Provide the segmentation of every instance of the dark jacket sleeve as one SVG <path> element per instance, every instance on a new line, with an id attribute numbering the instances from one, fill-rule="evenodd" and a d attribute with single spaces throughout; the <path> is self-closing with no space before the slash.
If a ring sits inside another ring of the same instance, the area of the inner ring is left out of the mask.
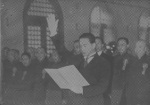
<path id="1" fill-rule="evenodd" d="M 60 37 L 59 39 L 59 34 L 56 35 L 52 37 L 51 38 L 53 42 L 53 43 L 55 46 L 57 50 L 59 50 L 62 43 Z"/>
<path id="2" fill-rule="evenodd" d="M 59 38 L 60 35 L 58 34 L 52 37 L 51 38 L 55 47 L 59 54 L 59 55 L 63 57 L 63 59 L 64 59 L 69 56 L 71 56 L 71 52 L 66 48 L 63 42 L 63 40 L 60 36 Z"/>
<path id="3" fill-rule="evenodd" d="M 83 95 L 86 97 L 90 97 L 94 96 L 101 95 L 105 92 L 107 88 L 109 83 L 110 73 L 110 64 L 105 60 L 101 60 L 101 62 L 97 63 L 98 67 L 97 65 L 97 69 L 95 73 L 97 75 L 95 76 L 97 80 L 97 83 L 96 84 L 92 84 L 88 86 L 83 87 Z"/>

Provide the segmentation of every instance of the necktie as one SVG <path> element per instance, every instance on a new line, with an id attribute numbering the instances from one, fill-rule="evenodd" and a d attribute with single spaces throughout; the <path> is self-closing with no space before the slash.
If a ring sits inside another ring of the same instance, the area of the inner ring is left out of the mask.
<path id="1" fill-rule="evenodd" d="M 95 54 L 94 54 L 90 56 L 85 58 L 84 61 L 84 67 L 86 67 L 88 63 L 93 59 Z M 89 59 L 89 62 L 88 61 Z"/>
<path id="2" fill-rule="evenodd" d="M 84 68 L 87 66 L 88 62 L 88 57 L 84 59 Z"/>

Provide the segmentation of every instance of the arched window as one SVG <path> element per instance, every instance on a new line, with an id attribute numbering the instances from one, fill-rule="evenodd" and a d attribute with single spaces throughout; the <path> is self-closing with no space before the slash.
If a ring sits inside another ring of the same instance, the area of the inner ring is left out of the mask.
<path id="1" fill-rule="evenodd" d="M 150 11 L 147 11 L 143 13 L 142 14 L 140 17 L 139 24 L 139 39 L 141 39 L 145 40 L 150 43 Z"/>
<path id="2" fill-rule="evenodd" d="M 61 37 L 59 39 L 63 40 L 63 18 L 61 9 L 57 0 L 27 0 L 27 1 L 24 8 L 23 16 L 24 34 L 24 47 L 25 51 L 28 47 L 33 47 L 35 48 L 42 47 L 46 50 L 48 57 L 51 52 L 55 49 L 55 47 L 52 40 L 49 35 L 50 35 L 50 31 L 49 31 L 46 19 L 49 14 L 55 14 L 55 16 L 58 20 L 59 18 L 58 27 L 58 33 L 57 37 Z M 61 32 L 61 36 L 60 34 Z"/>
<path id="3" fill-rule="evenodd" d="M 91 13 L 90 20 L 90 32 L 94 34 L 96 36 L 98 36 L 102 38 L 106 44 L 107 44 L 112 41 L 114 41 L 114 37 L 112 28 L 113 20 L 112 22 L 112 17 L 111 13 L 109 13 L 105 5 L 98 5 L 94 6 L 94 7 Z"/>

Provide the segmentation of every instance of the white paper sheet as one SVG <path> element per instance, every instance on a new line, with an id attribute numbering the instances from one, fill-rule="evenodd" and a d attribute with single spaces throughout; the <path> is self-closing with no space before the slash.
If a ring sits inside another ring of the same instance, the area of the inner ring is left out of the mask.
<path id="1" fill-rule="evenodd" d="M 80 73 L 74 65 L 69 65 L 71 66 L 67 66 L 57 69 L 45 69 L 46 71 L 53 79 L 58 85 L 60 88 L 65 89 L 69 89 L 76 93 L 80 93 L 83 94 L 83 88 L 81 87 L 85 86 L 89 85 L 89 84 Z"/>
<path id="2" fill-rule="evenodd" d="M 80 73 L 74 65 L 69 65 L 71 66 L 66 66 L 58 69 L 59 71 L 69 83 L 72 87 L 75 86 L 86 86 L 90 84 L 85 80 L 85 79 Z"/>
<path id="3" fill-rule="evenodd" d="M 65 79 L 59 72 L 58 69 L 45 69 L 45 70 L 52 78 L 57 84 L 60 88 L 65 89 L 71 88 L 69 86 L 69 84 Z"/>

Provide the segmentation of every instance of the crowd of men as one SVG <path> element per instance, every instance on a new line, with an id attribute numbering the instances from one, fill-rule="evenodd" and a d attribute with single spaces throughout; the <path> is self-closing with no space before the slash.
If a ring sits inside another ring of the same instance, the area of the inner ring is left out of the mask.
<path id="1" fill-rule="evenodd" d="M 135 45 L 134 51 L 132 54 L 129 50 L 129 40 L 123 36 L 117 40 L 117 49 L 114 54 L 108 55 L 110 54 L 105 53 L 104 44 L 103 40 L 99 37 L 96 37 L 90 33 L 83 33 L 79 38 L 79 40 L 74 41 L 73 50 L 70 52 L 66 50 L 66 54 L 62 55 L 58 52 L 55 48 L 48 59 L 47 54 L 43 48 L 30 48 L 26 51 L 20 55 L 18 50 L 14 49 L 10 49 L 6 47 L 2 50 L 3 57 L 2 61 L 3 67 L 3 81 L 2 79 L 3 87 L 4 92 L 9 88 L 14 88 L 18 90 L 23 90 L 28 92 L 26 96 L 33 100 L 35 99 L 40 100 L 44 100 L 44 102 L 48 102 L 48 91 L 57 90 L 61 90 L 62 104 L 73 105 L 150 105 L 150 59 L 146 42 L 142 40 L 137 41 Z M 60 89 L 54 81 L 46 72 L 43 68 L 59 68 L 68 65 L 75 65 L 75 66 L 90 85 L 83 87 L 83 94 L 77 94 L 69 90 Z"/>

